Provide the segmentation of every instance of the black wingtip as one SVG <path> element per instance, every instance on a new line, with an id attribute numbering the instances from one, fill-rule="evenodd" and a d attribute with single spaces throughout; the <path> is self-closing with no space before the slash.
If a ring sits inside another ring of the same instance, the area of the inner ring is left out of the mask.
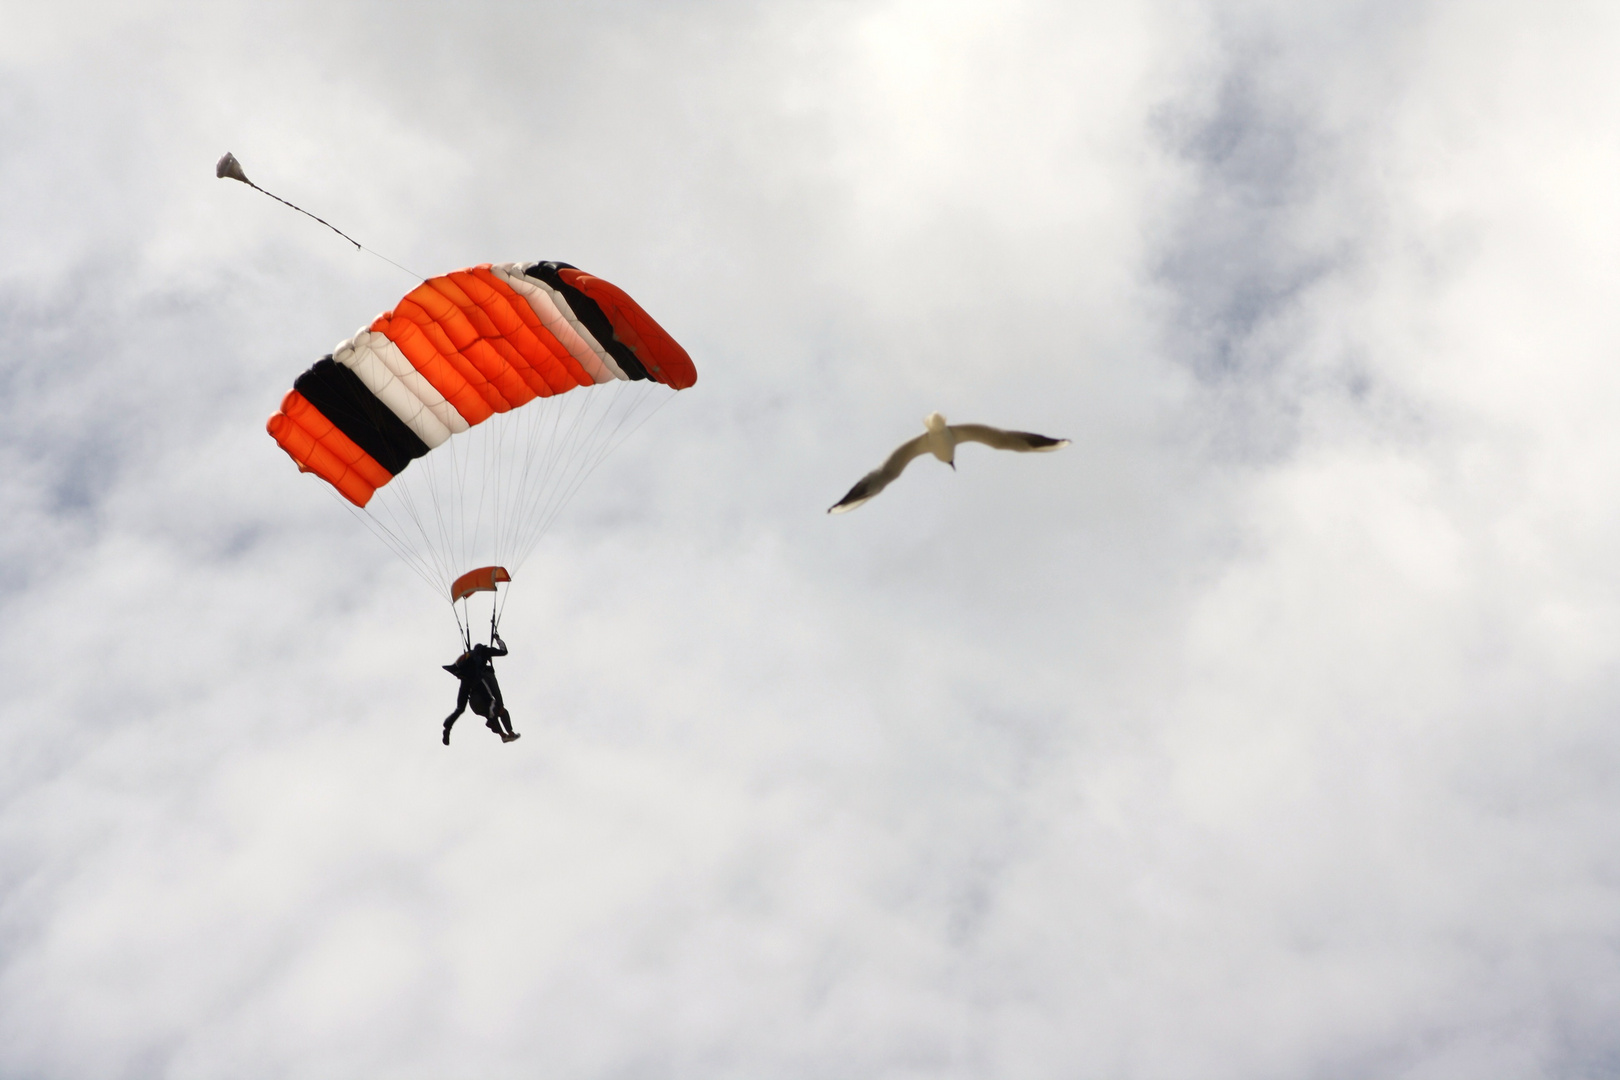
<path id="1" fill-rule="evenodd" d="M 849 512 L 870 501 L 871 496 L 865 495 L 856 492 L 852 492 L 828 509 L 827 514 L 841 514 Z"/>

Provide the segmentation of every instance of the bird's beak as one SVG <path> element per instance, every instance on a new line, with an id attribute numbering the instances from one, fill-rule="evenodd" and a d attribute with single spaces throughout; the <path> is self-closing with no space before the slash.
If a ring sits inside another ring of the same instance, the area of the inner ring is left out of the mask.
<path id="1" fill-rule="evenodd" d="M 952 469 L 954 472 L 956 469 L 956 467 L 953 460 L 947 463 Z"/>

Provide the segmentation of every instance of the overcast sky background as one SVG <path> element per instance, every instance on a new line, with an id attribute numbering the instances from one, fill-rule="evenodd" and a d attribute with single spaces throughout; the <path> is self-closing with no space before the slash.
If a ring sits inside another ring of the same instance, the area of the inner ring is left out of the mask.
<path id="1" fill-rule="evenodd" d="M 1620 134 L 1620 9 L 1602 2 L 565 4 L 42 5 L 0 2 L 0 1075 L 44 1078 L 423 1077 L 1588 1078 L 1620 1075 Z M 410 278 L 211 169 L 230 149 L 259 183 L 425 273 L 491 260 L 566 259 L 625 287 L 691 351 L 701 375 L 594 476 L 514 584 L 500 674 L 522 741 L 505 747 L 469 720 L 441 747 L 456 640 L 449 612 L 262 432 L 298 372 L 410 288 Z M 931 411 L 1073 438 L 1063 453 L 1029 458 L 967 447 L 955 474 L 927 460 L 854 515 L 822 512 Z"/>

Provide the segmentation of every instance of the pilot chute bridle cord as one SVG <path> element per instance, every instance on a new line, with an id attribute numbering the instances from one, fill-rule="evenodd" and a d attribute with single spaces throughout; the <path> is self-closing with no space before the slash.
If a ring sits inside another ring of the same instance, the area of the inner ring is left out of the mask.
<path id="1" fill-rule="evenodd" d="M 232 152 L 227 152 L 216 162 L 216 177 L 234 179 L 273 199 L 278 202 L 307 216 L 331 230 L 354 246 L 357 251 L 364 251 L 394 266 L 420 281 L 425 277 L 372 249 L 367 248 L 325 220 L 261 187 L 249 178 Z"/>

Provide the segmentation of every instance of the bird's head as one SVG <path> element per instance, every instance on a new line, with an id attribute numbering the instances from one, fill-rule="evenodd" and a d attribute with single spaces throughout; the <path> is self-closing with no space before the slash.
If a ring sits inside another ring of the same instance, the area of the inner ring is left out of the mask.
<path id="1" fill-rule="evenodd" d="M 925 426 L 929 432 L 937 434 L 945 430 L 947 423 L 945 418 L 941 413 L 933 412 L 928 415 L 924 420 Z"/>

